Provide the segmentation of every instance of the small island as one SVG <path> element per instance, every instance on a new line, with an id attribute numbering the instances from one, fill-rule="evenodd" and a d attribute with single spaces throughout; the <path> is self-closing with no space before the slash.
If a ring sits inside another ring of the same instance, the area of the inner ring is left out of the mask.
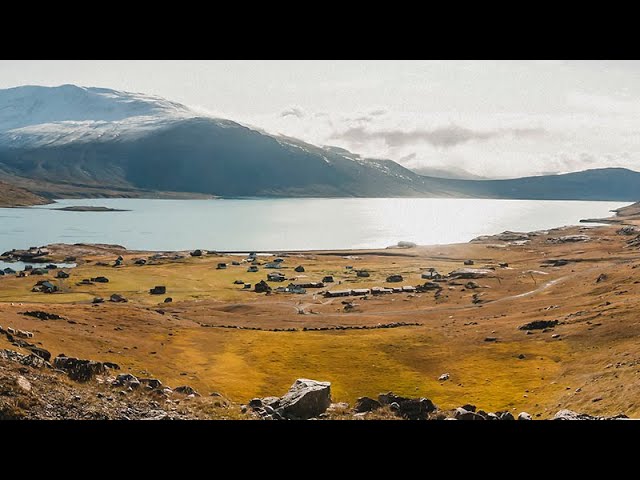
<path id="1" fill-rule="evenodd" d="M 101 206 L 67 206 L 69 207 L 57 208 L 50 209 L 52 210 L 64 211 L 77 212 L 120 212 L 131 211 L 124 209 L 117 209 Z"/>

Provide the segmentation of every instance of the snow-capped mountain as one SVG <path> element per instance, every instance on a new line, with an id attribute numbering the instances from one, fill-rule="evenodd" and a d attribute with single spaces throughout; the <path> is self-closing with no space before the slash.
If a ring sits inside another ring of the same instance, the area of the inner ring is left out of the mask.
<path id="1" fill-rule="evenodd" d="M 105 89 L 64 85 L 57 87 L 26 86 L 0 90 L 0 172 L 40 180 L 162 190 L 170 190 L 225 195 L 276 195 L 280 194 L 345 196 L 356 195 L 420 195 L 424 193 L 423 179 L 391 161 L 363 159 L 356 155 L 311 145 L 298 140 L 273 135 L 227 120 L 204 116 L 183 105 L 156 96 Z"/>
<path id="2" fill-rule="evenodd" d="M 136 93 L 122 92 L 104 88 L 89 88 L 70 85 L 64 85 L 57 87 L 25 86 L 0 90 L 0 142 L 14 146 L 30 146 L 59 145 L 72 142 L 87 142 L 114 139 L 124 135 L 140 135 L 173 122 L 198 116 L 185 106 L 159 97 Z"/>
<path id="3" fill-rule="evenodd" d="M 509 180 L 459 180 L 421 176 L 390 160 L 366 159 L 340 148 L 314 146 L 293 138 L 278 136 L 228 120 L 204 116 L 183 105 L 155 96 L 111 90 L 64 85 L 59 87 L 26 86 L 0 90 L 0 178 L 27 186 L 36 192 L 50 197 L 74 195 L 136 195 L 164 191 L 210 194 L 222 196 L 358 196 L 381 197 L 408 196 L 443 196 L 509 198 L 635 200 L 640 189 L 640 173 L 619 169 L 596 170 L 572 174 Z"/>

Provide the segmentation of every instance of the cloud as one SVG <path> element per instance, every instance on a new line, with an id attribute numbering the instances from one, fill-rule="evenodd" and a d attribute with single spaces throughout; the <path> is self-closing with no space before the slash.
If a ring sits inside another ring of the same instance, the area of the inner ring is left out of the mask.
<path id="1" fill-rule="evenodd" d="M 292 106 L 285 110 L 280 113 L 280 117 L 284 117 L 293 116 L 297 118 L 304 118 L 306 115 L 304 111 L 300 107 Z"/>
<path id="2" fill-rule="evenodd" d="M 484 141 L 508 135 L 518 138 L 523 138 L 543 135 L 547 133 L 543 128 L 530 128 L 502 129 L 490 131 L 474 130 L 456 125 L 452 125 L 431 129 L 419 129 L 408 131 L 396 129 L 389 129 L 374 131 L 370 131 L 360 126 L 351 127 L 342 132 L 336 132 L 333 137 L 355 143 L 363 143 L 382 139 L 390 147 L 399 147 L 414 144 L 420 142 L 426 142 L 433 146 L 443 148 L 451 148 L 472 141 Z"/>

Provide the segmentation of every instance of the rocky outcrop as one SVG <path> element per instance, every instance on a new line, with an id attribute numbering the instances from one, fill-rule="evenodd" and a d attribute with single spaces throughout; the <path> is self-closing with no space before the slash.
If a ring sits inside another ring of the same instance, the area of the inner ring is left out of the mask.
<path id="1" fill-rule="evenodd" d="M 369 397 L 362 397 L 358 398 L 354 407 L 354 411 L 358 413 L 369 412 L 379 409 L 383 405 L 377 400 L 373 399 Z"/>
<path id="2" fill-rule="evenodd" d="M 564 409 L 557 412 L 553 419 L 554 420 L 614 420 L 629 419 L 626 415 L 622 414 L 610 417 L 602 416 L 594 416 L 587 414 L 583 413 L 579 413 L 566 409 Z"/>
<path id="3" fill-rule="evenodd" d="M 382 406 L 388 406 L 400 417 L 411 420 L 426 420 L 429 414 L 436 411 L 437 408 L 430 399 L 422 398 L 414 398 L 414 399 L 398 396 L 390 392 L 388 393 L 379 395 L 378 400 Z"/>
<path id="4" fill-rule="evenodd" d="M 540 330 L 548 328 L 554 328 L 559 323 L 558 320 L 537 320 L 525 324 L 520 326 L 518 330 L 536 330 L 540 329 Z"/>
<path id="5" fill-rule="evenodd" d="M 72 357 L 67 357 L 63 354 L 61 354 L 55 358 L 53 364 L 54 368 L 65 371 L 71 379 L 80 382 L 86 382 L 92 379 L 97 375 L 103 374 L 108 367 L 104 363 L 90 360 L 84 360 Z"/>

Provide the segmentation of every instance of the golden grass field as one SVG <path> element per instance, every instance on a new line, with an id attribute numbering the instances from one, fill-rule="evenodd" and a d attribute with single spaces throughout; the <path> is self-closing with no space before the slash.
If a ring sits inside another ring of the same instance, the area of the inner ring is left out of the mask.
<path id="1" fill-rule="evenodd" d="M 398 294 L 355 300 L 357 307 L 345 313 L 341 298 L 327 299 L 309 289 L 306 294 L 257 294 L 232 283 L 236 278 L 253 284 L 266 277 L 267 270 L 247 274 L 247 264 L 232 267 L 230 263 L 243 257 L 214 255 L 133 265 L 133 260 L 151 254 L 99 247 L 52 246 L 53 253 L 60 258 L 73 253 L 83 260 L 67 280 L 54 280 L 62 292 L 48 295 L 29 291 L 39 277 L 0 277 L 0 325 L 33 331 L 35 340 L 53 353 L 114 362 L 137 375 L 153 375 L 172 386 L 189 384 L 205 395 L 216 390 L 239 404 L 257 396 L 283 395 L 297 377 L 331 381 L 334 401 L 354 402 L 357 397 L 389 391 L 412 397 L 426 396 L 442 408 L 453 408 L 470 402 L 487 411 L 510 409 L 547 418 L 563 407 L 588 413 L 640 415 L 640 346 L 636 340 L 640 330 L 637 314 L 640 297 L 640 251 L 625 244 L 630 237 L 617 234 L 618 225 L 592 228 L 574 227 L 537 236 L 524 246 L 493 240 L 467 244 L 368 251 L 290 253 L 285 259 L 285 276 L 319 282 L 324 275 L 334 275 L 336 282 L 328 289 L 384 287 L 386 276 L 397 272 L 405 277 L 401 285 L 421 285 L 420 274 L 431 266 L 445 274 L 463 266 L 463 260 L 474 259 L 475 267 L 496 266 L 495 277 L 474 280 L 483 287 L 472 291 L 464 287 L 465 280 L 444 283 L 441 298 L 435 299 L 433 291 L 414 295 Z M 387 329 L 302 331 L 303 327 L 370 325 L 395 322 L 416 322 L 422 325 Z M 528 334 L 517 327 L 536 319 L 561 321 L 552 331 Z M 40 310 L 64 316 L 66 320 L 43 321 L 19 314 L 26 310 Z M 583 233 L 592 237 L 588 242 L 553 244 L 547 238 Z M 107 298 L 114 292 L 125 296 L 129 303 L 90 304 L 95 295 Z M 109 277 L 110 283 L 76 287 L 79 280 L 101 275 Z M 543 260 L 562 257 L 573 261 L 562 267 L 541 268 Z M 126 258 L 124 267 L 96 267 L 95 261 L 113 262 L 120 253 Z M 154 297 L 147 291 L 155 285 L 166 285 L 168 294 Z M 346 266 L 371 271 L 371 278 L 358 278 Z M 221 325 L 261 328 L 257 330 L 214 328 Z M 295 332 L 268 331 L 275 328 L 298 328 Z M 302 275 L 292 271 L 297 264 L 306 267 Z M 482 303 L 472 304 L 472 294 L 479 293 Z M 216 270 L 218 262 L 228 262 L 227 270 Z M 441 383 L 437 378 L 447 371 L 451 378 Z M 497 268 L 498 262 L 509 262 L 509 268 Z M 607 274 L 606 280 L 595 283 L 601 273 Z M 497 342 L 484 342 L 488 336 L 497 338 Z M 0 349 L 9 346 L 3 336 Z M 161 303 L 167 295 L 174 303 Z"/>

